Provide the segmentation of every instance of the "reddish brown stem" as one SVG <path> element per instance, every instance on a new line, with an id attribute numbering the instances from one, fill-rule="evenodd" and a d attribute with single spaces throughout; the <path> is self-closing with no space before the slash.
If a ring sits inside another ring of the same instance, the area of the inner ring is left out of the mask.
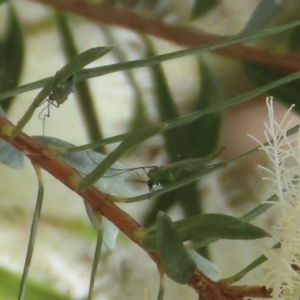
<path id="1" fill-rule="evenodd" d="M 180 28 L 172 26 L 158 20 L 147 18 L 126 10 L 119 10 L 108 4 L 92 4 L 87 1 L 77 0 L 31 0 L 33 1 L 49 5 L 60 11 L 71 12 L 98 23 L 103 23 L 129 29 L 134 31 L 146 33 L 175 43 L 184 46 L 198 46 L 218 42 L 227 38 L 226 37 L 205 33 L 198 30 L 187 28 Z M 241 44 L 236 44 L 222 48 L 211 51 L 220 55 L 225 55 L 237 59 L 247 59 L 256 61 L 278 69 L 287 73 L 293 73 L 300 69 L 300 56 L 287 55 L 273 56 L 265 50 L 254 47 Z"/>

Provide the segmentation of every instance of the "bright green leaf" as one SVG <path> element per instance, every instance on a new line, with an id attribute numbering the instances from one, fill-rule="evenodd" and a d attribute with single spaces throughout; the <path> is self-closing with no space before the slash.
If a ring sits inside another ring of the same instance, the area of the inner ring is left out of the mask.
<path id="1" fill-rule="evenodd" d="M 173 222 L 178 232 L 179 237 L 182 242 L 190 240 L 196 240 L 206 238 L 233 239 L 234 240 L 251 240 L 265 237 L 269 237 L 269 234 L 261 228 L 231 216 L 219 214 L 204 214 L 191 217 L 179 221 Z M 156 249 L 156 230 L 152 230 L 146 235 L 143 241 L 144 246 L 148 249 Z"/>

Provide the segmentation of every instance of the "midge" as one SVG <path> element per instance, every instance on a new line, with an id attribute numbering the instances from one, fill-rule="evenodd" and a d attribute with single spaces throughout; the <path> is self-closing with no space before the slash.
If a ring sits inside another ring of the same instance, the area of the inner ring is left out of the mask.
<path id="1" fill-rule="evenodd" d="M 156 167 L 158 166 L 139 167 L 120 170 L 120 169 L 109 168 L 113 170 L 120 171 L 119 173 L 104 177 L 112 177 L 123 173 L 141 169 L 144 170 L 148 178 L 148 181 L 132 180 L 127 180 L 125 181 L 142 182 L 146 183 L 148 187 L 150 192 L 156 191 L 158 189 L 162 186 L 172 184 L 191 176 L 211 168 L 213 168 L 224 164 L 213 164 L 209 165 L 210 162 L 220 154 L 220 150 L 218 153 L 206 157 L 193 159 L 189 159 L 176 162 L 164 166 Z M 150 169 L 147 172 L 146 169 Z"/>
<path id="2" fill-rule="evenodd" d="M 74 82 L 73 81 L 74 76 L 72 74 L 70 77 L 61 84 L 55 86 L 47 98 L 41 104 L 41 105 L 46 102 L 47 102 L 47 107 L 44 108 L 39 114 L 39 118 L 45 121 L 45 117 L 49 117 L 50 115 L 50 109 L 51 105 L 52 105 L 57 108 L 67 100 L 69 96 L 73 91 Z M 47 108 L 47 114 L 46 112 L 43 116 L 42 114 Z"/>

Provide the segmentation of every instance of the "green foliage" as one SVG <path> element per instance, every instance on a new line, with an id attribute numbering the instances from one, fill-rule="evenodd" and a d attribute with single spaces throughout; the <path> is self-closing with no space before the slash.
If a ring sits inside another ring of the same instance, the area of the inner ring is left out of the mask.
<path id="1" fill-rule="evenodd" d="M 33 101 L 29 108 L 24 115 L 19 121 L 17 125 L 13 130 L 12 136 L 17 136 L 22 129 L 31 118 L 35 110 L 53 91 L 62 85 L 79 70 L 83 68 L 86 65 L 99 58 L 107 53 L 111 50 L 111 47 L 97 47 L 85 51 L 75 57 L 55 74 L 55 76 L 46 84 Z M 57 99 L 53 99 L 55 100 L 59 106 Z"/>
<path id="2" fill-rule="evenodd" d="M 271 197 L 265 204 L 259 205 L 240 219 L 227 215 L 214 213 L 206 214 L 202 206 L 203 192 L 197 183 L 201 177 L 233 163 L 257 150 L 253 149 L 225 163 L 215 164 L 210 162 L 219 156 L 218 146 L 224 109 L 247 101 L 266 92 L 275 96 L 288 105 L 299 102 L 298 98 L 300 70 L 291 75 L 252 60 L 242 62 L 246 74 L 258 87 L 227 100 L 221 87 L 217 64 L 208 59 L 206 52 L 256 40 L 290 30 L 288 49 L 292 51 L 298 51 L 299 20 L 275 27 L 258 31 L 276 14 L 278 7 L 273 0 L 266 0 L 260 2 L 242 33 L 216 42 L 158 55 L 155 44 L 146 37 L 140 37 L 148 56 L 141 59 L 128 61 L 125 54 L 126 46 L 118 43 L 119 51 L 114 53 L 118 63 L 81 70 L 85 66 L 111 51 L 112 47 L 91 48 L 79 54 L 76 44 L 76 35 L 72 29 L 75 24 L 73 20 L 60 13 L 55 13 L 55 25 L 58 29 L 67 63 L 53 76 L 18 87 L 24 56 L 23 34 L 19 19 L 13 7 L 9 6 L 7 27 L 0 43 L 0 101 L 7 110 L 14 96 L 36 89 L 42 88 L 12 133 L 12 139 L 17 136 L 32 116 L 36 108 L 48 97 L 57 106 L 65 101 L 75 85 L 75 93 L 79 100 L 80 112 L 84 119 L 91 143 L 77 147 L 63 140 L 47 137 L 35 137 L 34 139 L 54 154 L 54 158 L 68 164 L 82 175 L 77 192 L 83 192 L 93 185 L 111 201 L 128 203 L 149 199 L 150 206 L 143 221 L 145 225 L 155 227 L 144 235 L 144 229 L 137 239 L 134 232 L 122 229 L 131 238 L 147 250 L 159 252 L 156 258 L 161 279 L 158 299 L 162 300 L 164 293 L 163 272 L 176 283 L 187 284 L 197 269 L 215 280 L 219 280 L 220 270 L 203 256 L 210 258 L 206 246 L 219 239 L 240 240 L 252 240 L 271 237 L 265 230 L 249 222 L 268 210 L 276 200 L 276 196 Z M 85 80 L 110 74 L 115 72 L 124 72 L 128 84 L 133 90 L 134 112 L 128 131 L 103 140 L 98 115 L 94 107 L 94 99 Z M 123 176 L 126 172 L 118 161 L 131 151 L 136 149 L 145 141 L 159 133 L 163 138 L 167 163 L 160 167 L 151 167 L 145 182 L 151 190 L 140 193 L 127 189 L 130 180 Z M 199 93 L 189 100 L 190 106 L 181 114 L 166 72 L 161 63 L 192 55 L 195 56 L 199 78 Z M 115 244 L 118 228 L 99 213 L 95 213 L 91 205 L 85 203 L 88 215 L 97 233 L 97 242 L 91 274 L 88 299 L 92 299 L 93 290 L 102 243 L 112 250 Z M 45 286 L 26 280 L 34 245 L 37 223 L 33 223 L 21 287 L 22 299 L 27 286 L 27 299 L 68 299 Z M 145 103 L 146 96 L 135 77 L 134 69 L 144 67 L 149 69 L 157 120 L 150 120 Z M 0 272 L 0 299 L 16 299 L 20 279 L 3 268 Z M 0 162 L 16 168 L 21 167 L 23 155 L 6 142 L 0 140 Z M 196 21 L 220 2 L 216 1 L 195 1 L 189 19 Z M 229 284 L 243 277 L 267 259 L 261 256 L 237 274 L 224 280 L 222 284 Z M 168 211 L 178 203 L 183 211 L 183 220 L 174 222 L 162 211 Z M 169 1 L 158 1 L 151 5 L 151 13 L 156 16 L 164 14 Z M 103 151 L 105 145 L 117 142 L 121 143 L 106 156 L 91 150 Z M 42 186 L 39 181 L 38 203 L 34 218 L 37 222 L 40 214 Z M 114 44 L 114 34 L 101 28 L 110 44 Z M 198 250 L 201 254 L 187 251 L 187 247 Z M 122 226 L 126 227 L 127 218 L 124 218 Z M 158 253 L 150 252 L 153 257 Z M 123 218 L 125 214 L 116 217 Z M 23 152 L 28 155 L 26 148 Z"/>
<path id="3" fill-rule="evenodd" d="M 249 240 L 263 238 L 270 235 L 263 229 L 243 221 L 227 215 L 215 214 L 203 214 L 174 222 L 174 225 L 177 231 L 179 240 L 183 242 L 190 240 L 194 240 L 210 238 L 239 240 Z M 146 248 L 151 250 L 156 249 L 157 230 L 152 230 L 143 238 L 143 243 Z"/>
<path id="4" fill-rule="evenodd" d="M 215 152 L 218 144 L 221 126 L 222 113 L 218 111 L 204 116 L 186 127 L 186 131 L 189 153 L 189 157 L 194 158 L 207 156 Z M 199 85 L 201 88 L 200 92 L 193 104 L 193 111 L 200 111 L 204 109 L 208 109 L 222 103 L 224 99 L 223 93 L 220 87 L 221 85 L 211 65 L 207 63 L 204 55 L 198 60 L 199 66 L 200 80 Z"/>
<path id="5" fill-rule="evenodd" d="M 157 248 L 160 254 L 164 270 L 169 277 L 176 282 L 183 284 L 187 283 L 197 268 L 195 263 L 192 259 L 183 245 L 178 235 L 176 228 L 173 223 L 171 219 L 165 214 L 161 212 L 158 214 L 156 224 L 157 228 L 157 232 L 156 237 Z"/>
<path id="6" fill-rule="evenodd" d="M 245 72 L 252 81 L 259 86 L 263 86 L 267 84 L 271 84 L 278 80 L 284 78 L 285 73 L 265 65 L 258 63 L 250 61 L 243 61 Z M 299 80 L 295 80 L 276 86 L 268 91 L 268 94 L 274 96 L 280 100 L 288 106 L 292 104 L 296 104 L 296 110 L 300 111 L 299 95 L 300 81 Z"/>

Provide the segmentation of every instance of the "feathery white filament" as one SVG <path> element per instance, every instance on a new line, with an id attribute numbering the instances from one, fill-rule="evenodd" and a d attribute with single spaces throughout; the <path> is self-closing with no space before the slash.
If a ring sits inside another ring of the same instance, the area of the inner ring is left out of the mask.
<path id="1" fill-rule="evenodd" d="M 296 270 L 300 270 L 300 184 L 299 180 L 300 174 L 300 133 L 295 134 L 291 137 L 287 137 L 286 132 L 291 126 L 291 122 L 290 113 L 293 106 L 287 111 L 283 118 L 279 123 L 275 121 L 274 115 L 273 102 L 273 98 L 267 98 L 267 104 L 269 117 L 268 123 L 265 123 L 265 135 L 267 143 L 264 145 L 252 136 L 257 141 L 270 159 L 272 167 L 268 168 L 262 167 L 267 173 L 266 180 L 272 181 L 273 187 L 272 192 L 277 195 L 279 200 L 274 202 L 274 206 L 280 211 L 279 218 L 272 234 L 275 240 L 280 242 L 281 246 L 279 249 L 271 249 L 264 254 L 268 259 L 265 265 L 267 267 L 265 281 L 266 286 L 273 289 L 273 299 L 295 300 L 300 298 L 300 273 Z"/>

